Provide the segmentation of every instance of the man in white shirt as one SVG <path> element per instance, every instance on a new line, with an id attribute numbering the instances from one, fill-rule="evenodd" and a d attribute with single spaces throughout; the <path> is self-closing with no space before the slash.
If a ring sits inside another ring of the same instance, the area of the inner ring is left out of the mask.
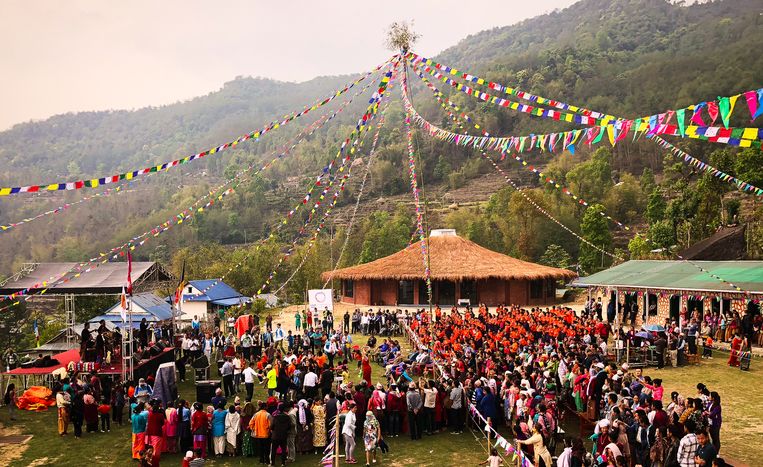
<path id="1" fill-rule="evenodd" d="M 424 402 L 423 406 L 424 422 L 424 433 L 431 436 L 435 430 L 435 424 L 434 417 L 437 394 L 437 390 L 434 386 L 430 388 L 428 384 L 424 389 Z"/>
<path id="2" fill-rule="evenodd" d="M 278 323 L 276 328 L 273 334 L 274 343 L 276 348 L 281 350 L 283 353 L 284 347 L 283 343 L 284 339 L 284 333 L 280 323 Z"/>
<path id="3" fill-rule="evenodd" d="M 318 376 L 311 367 L 310 369 L 305 375 L 303 383 L 303 391 L 306 398 L 314 398 L 316 394 L 316 388 L 318 381 Z"/>
<path id="4" fill-rule="evenodd" d="M 232 360 L 234 380 L 234 389 L 237 394 L 240 390 L 240 386 L 242 377 L 242 361 L 238 354 Z"/>
<path id="5" fill-rule="evenodd" d="M 255 378 L 257 378 L 257 374 L 248 361 L 245 363 L 246 367 L 242 372 L 246 391 L 247 394 L 246 399 L 247 402 L 251 402 L 253 395 L 254 386 Z"/>

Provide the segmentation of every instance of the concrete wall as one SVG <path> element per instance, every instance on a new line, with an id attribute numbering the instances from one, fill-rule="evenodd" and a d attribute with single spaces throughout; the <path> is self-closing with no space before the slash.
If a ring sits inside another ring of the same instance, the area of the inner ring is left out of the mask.
<path id="1" fill-rule="evenodd" d="M 182 321 L 186 321 L 190 322 L 193 318 L 195 316 L 202 321 L 206 319 L 207 311 L 207 302 L 183 302 L 181 305 L 181 311 L 182 313 L 179 319 Z"/>

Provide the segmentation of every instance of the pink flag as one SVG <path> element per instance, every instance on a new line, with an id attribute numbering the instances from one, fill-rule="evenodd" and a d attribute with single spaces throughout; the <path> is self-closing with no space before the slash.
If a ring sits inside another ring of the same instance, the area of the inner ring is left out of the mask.
<path id="1" fill-rule="evenodd" d="M 751 119 L 754 119 L 758 108 L 758 97 L 756 91 L 749 91 L 744 94 L 751 115 Z"/>

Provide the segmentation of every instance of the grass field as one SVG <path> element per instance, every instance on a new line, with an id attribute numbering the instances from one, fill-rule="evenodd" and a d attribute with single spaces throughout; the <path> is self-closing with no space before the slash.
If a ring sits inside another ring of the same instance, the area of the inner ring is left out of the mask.
<path id="1" fill-rule="evenodd" d="M 663 379 L 668 400 L 670 391 L 676 390 L 685 395 L 694 395 L 696 384 L 703 381 L 710 389 L 720 392 L 723 402 L 722 455 L 733 460 L 736 464 L 758 465 L 763 455 L 763 393 L 760 389 L 761 370 L 757 368 L 759 360 L 753 360 L 752 370 L 745 372 L 727 367 L 724 356 L 717 353 L 715 359 L 703 361 L 701 365 L 681 368 L 650 369 L 645 373 Z M 113 427 L 110 433 L 85 434 L 78 440 L 71 436 L 61 438 L 57 434 L 55 409 L 42 413 L 23 412 L 18 414 L 18 420 L 9 426 L 7 413 L 3 411 L 0 415 L 5 434 L 16 433 L 33 435 L 26 449 L 15 459 L 12 454 L 19 454 L 20 449 L 12 444 L 0 450 L 0 465 L 34 466 L 130 465 L 130 430 L 128 426 Z M 461 435 L 442 433 L 413 442 L 406 437 L 387 439 L 391 451 L 380 459 L 380 466 L 473 466 L 485 459 L 487 446 L 484 439 L 478 439 L 479 433 L 474 434 L 467 431 Z M 239 458 L 210 459 L 207 465 L 224 466 L 252 465 L 256 463 L 252 458 Z M 318 466 L 319 455 L 297 456 L 296 466 Z M 194 384 L 189 381 L 180 386 L 181 397 L 195 399 Z M 162 465 L 180 465 L 180 456 L 166 454 L 162 456 Z M 265 391 L 259 386 L 255 393 L 255 399 L 265 397 Z M 381 372 L 380 366 L 374 365 L 374 381 Z M 362 447 L 356 448 L 356 458 L 363 459 Z M 566 425 L 571 427 L 577 424 L 573 419 Z"/>
<path id="2" fill-rule="evenodd" d="M 71 435 L 61 438 L 57 433 L 57 415 L 55 409 L 43 413 L 27 412 L 18 412 L 16 421 L 9 425 L 7 412 L 0 413 L 0 423 L 7 428 L 17 428 L 20 433 L 33 435 L 21 456 L 9 461 L 8 452 L 0 451 L 0 464 L 21 467 L 50 465 L 61 466 L 105 465 L 112 466 L 130 465 L 131 430 L 127 425 L 120 427 L 113 426 L 110 433 L 86 433 L 78 440 Z M 461 435 L 452 435 L 446 432 L 414 442 L 403 436 L 386 440 L 390 447 L 388 454 L 377 458 L 381 461 L 375 465 L 394 466 L 425 466 L 438 467 L 454 465 L 475 465 L 487 458 L 487 448 L 484 438 L 481 445 L 474 435 L 467 431 Z M 234 457 L 236 458 L 208 459 L 207 465 L 222 466 L 259 465 L 253 458 Z M 195 390 L 192 380 L 194 375 L 189 370 L 187 381 L 179 386 L 180 397 L 195 399 Z M 293 466 L 319 466 L 320 455 L 299 455 Z M 181 465 L 181 455 L 163 454 L 161 461 L 162 465 Z M 254 400 L 266 398 L 266 391 L 260 386 L 256 386 Z M 373 381 L 377 380 L 383 371 L 381 367 L 373 364 Z M 361 442 L 355 450 L 357 460 L 365 459 Z M 356 336 L 357 343 L 364 336 Z M 243 384 L 240 395 L 244 397 Z M 6 448 L 13 451 L 13 445 Z M 73 432 L 71 425 L 69 431 Z"/>

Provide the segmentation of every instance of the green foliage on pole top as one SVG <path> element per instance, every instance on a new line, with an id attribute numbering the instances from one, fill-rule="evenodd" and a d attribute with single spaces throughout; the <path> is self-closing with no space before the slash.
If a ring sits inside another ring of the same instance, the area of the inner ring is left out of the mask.
<path id="1" fill-rule="evenodd" d="M 413 24 L 412 20 L 410 24 L 406 21 L 401 21 L 399 22 L 394 22 L 388 27 L 385 46 L 389 49 L 395 51 L 400 51 L 406 54 L 421 36 L 412 30 Z"/>

